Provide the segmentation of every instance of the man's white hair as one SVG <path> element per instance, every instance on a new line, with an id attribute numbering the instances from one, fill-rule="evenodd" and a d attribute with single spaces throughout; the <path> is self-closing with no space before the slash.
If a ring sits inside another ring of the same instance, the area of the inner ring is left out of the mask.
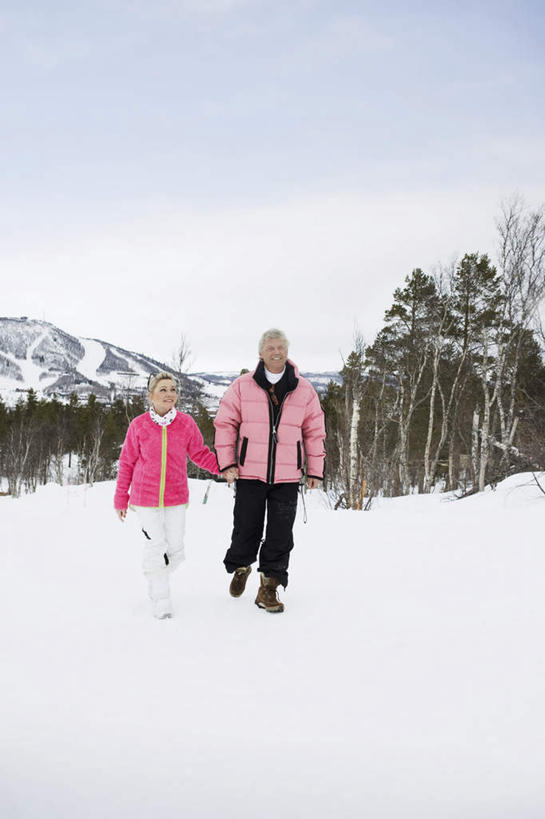
<path id="1" fill-rule="evenodd" d="M 265 346 L 267 342 L 273 339 L 280 339 L 285 345 L 287 350 L 289 346 L 289 342 L 285 334 L 280 330 L 276 328 L 271 328 L 263 333 L 260 339 L 259 344 L 258 351 L 260 355 L 261 355 Z"/>

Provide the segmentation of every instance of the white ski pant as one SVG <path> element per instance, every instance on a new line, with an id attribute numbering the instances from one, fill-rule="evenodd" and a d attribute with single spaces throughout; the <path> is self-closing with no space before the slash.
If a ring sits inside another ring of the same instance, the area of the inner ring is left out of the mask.
<path id="1" fill-rule="evenodd" d="M 148 582 L 148 592 L 150 599 L 154 601 L 169 597 L 170 593 L 169 584 L 169 574 L 176 569 L 185 558 L 184 549 L 185 518 L 187 504 L 172 507 L 152 508 L 133 506 L 146 539 L 143 554 L 143 570 Z"/>

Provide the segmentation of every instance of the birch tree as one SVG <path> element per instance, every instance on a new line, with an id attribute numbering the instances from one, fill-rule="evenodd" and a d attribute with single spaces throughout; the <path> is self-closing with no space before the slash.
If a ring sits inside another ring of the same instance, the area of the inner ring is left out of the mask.
<path id="1" fill-rule="evenodd" d="M 454 323 L 452 308 L 452 270 L 440 270 L 434 278 L 435 290 L 429 303 L 430 319 L 431 379 L 429 394 L 427 434 L 424 452 L 424 492 L 430 492 L 434 484 L 441 451 L 447 438 L 450 406 L 445 403 L 445 390 L 442 385 L 441 365 L 446 357 L 449 345 L 449 339 Z M 432 443 L 436 426 L 436 401 L 438 395 L 441 403 L 439 429 L 433 456 L 432 453 Z"/>
<path id="2" fill-rule="evenodd" d="M 471 253 L 464 256 L 454 273 L 452 288 L 452 307 L 454 314 L 452 336 L 456 353 L 456 372 L 450 387 L 447 411 L 449 428 L 448 437 L 448 488 L 456 489 L 458 480 L 455 462 L 456 435 L 460 408 L 465 402 L 472 401 L 480 420 L 476 468 L 472 478 L 477 482 L 481 471 L 481 461 L 488 462 L 488 437 L 490 433 L 490 410 L 495 400 L 491 378 L 494 351 L 492 339 L 498 337 L 491 332 L 498 329 L 501 300 L 500 283 L 497 271 L 486 254 Z M 476 394 L 472 387 L 480 383 L 481 395 Z M 473 411 L 472 419 L 477 417 Z"/>
<path id="3" fill-rule="evenodd" d="M 356 333 L 354 340 L 354 347 L 341 371 L 343 378 L 345 401 L 345 415 L 347 426 L 349 430 L 347 460 L 347 496 L 350 507 L 354 509 L 358 508 L 361 493 L 362 479 L 360 461 L 359 432 L 361 404 L 364 386 L 364 355 L 365 347 L 361 333 Z"/>
<path id="4" fill-rule="evenodd" d="M 430 352 L 430 300 L 436 296 L 435 284 L 432 277 L 417 268 L 407 277 L 405 287 L 396 289 L 394 293 L 394 304 L 385 314 L 384 340 L 391 348 L 395 363 L 394 375 L 397 381 L 397 397 L 394 413 L 398 428 L 398 449 L 400 483 L 403 494 L 407 494 L 411 486 L 411 478 L 409 466 L 409 446 L 411 425 L 416 409 L 426 396 L 422 392 L 422 383 Z"/>
<path id="5" fill-rule="evenodd" d="M 505 392 L 500 389 L 497 397 L 500 420 L 500 438 L 504 453 L 503 461 L 507 460 L 509 450 L 513 445 L 518 418 L 516 411 L 516 400 L 521 360 L 528 331 L 536 322 L 545 292 L 545 211 L 543 207 L 536 210 L 529 209 L 521 198 L 517 197 L 502 205 L 501 215 L 497 223 L 499 238 L 499 267 L 504 298 L 503 332 L 504 338 L 502 356 L 498 357 L 495 378 L 502 386 L 504 381 L 508 384 Z"/>

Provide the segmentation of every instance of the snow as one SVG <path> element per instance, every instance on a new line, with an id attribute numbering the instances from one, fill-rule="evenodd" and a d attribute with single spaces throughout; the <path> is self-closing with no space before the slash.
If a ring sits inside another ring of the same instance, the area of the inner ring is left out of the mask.
<path id="1" fill-rule="evenodd" d="M 541 536 L 545 497 L 526 475 L 517 475 L 488 492 L 458 502 L 443 494 L 380 500 L 369 513 L 330 511 L 318 491 L 307 495 L 308 524 L 298 514 L 289 588 L 280 595 L 287 607 L 284 615 L 267 614 L 253 605 L 258 577 L 253 571 L 244 597 L 231 599 L 222 561 L 231 526 L 232 492 L 224 485 L 212 483 L 208 504 L 201 503 L 208 482 L 191 481 L 192 501 L 188 513 L 187 560 L 173 579 L 175 618 L 156 622 L 149 613 L 139 566 L 141 537 L 134 514 L 120 525 L 111 508 L 113 483 L 84 487 L 50 485 L 17 500 L 0 496 L 3 533 L 0 570 L 1 640 L 2 649 L 0 815 L 12 819 L 72 817 L 111 819 L 218 819 L 365 817 L 372 819 L 537 819 L 545 814 L 545 785 L 542 773 L 545 666 L 543 650 L 545 552 Z"/>
<path id="2" fill-rule="evenodd" d="M 190 373 L 189 378 L 198 384 L 204 392 L 208 409 L 215 413 L 219 405 L 219 402 L 234 379 L 240 375 L 240 372 L 226 372 L 222 373 L 216 372 L 210 373 Z"/>
<path id="3" fill-rule="evenodd" d="M 226 391 L 227 387 L 225 384 L 216 384 L 208 382 L 204 379 L 196 379 L 192 377 L 192 381 L 193 380 L 197 381 L 205 391 L 208 396 L 218 404 L 220 399 L 222 398 Z"/>
<path id="4" fill-rule="evenodd" d="M 112 384 L 122 391 L 146 388 L 149 373 L 161 365 L 140 353 L 133 353 L 92 338 L 76 338 L 44 321 L 21 319 L 0 318 L 0 334 L 6 343 L 1 355 L 17 366 L 13 369 L 20 372 L 22 380 L 17 380 L 15 375 L 0 375 L 0 397 L 13 407 L 29 388 L 33 388 L 39 398 L 47 396 L 46 390 L 52 387 L 61 375 L 69 375 L 72 379 L 72 388 L 77 392 L 80 380 L 75 375 L 73 367 L 89 381 L 108 389 L 99 397 L 103 398 L 111 393 Z M 107 350 L 124 362 L 123 371 L 97 372 L 106 359 Z M 32 360 L 32 356 L 41 343 L 52 336 L 56 351 L 55 355 L 48 351 L 41 355 L 39 363 Z M 66 398 L 72 390 L 66 383 L 58 393 Z M 25 359 L 18 358 L 11 350 L 25 350 Z M 85 351 L 78 363 L 75 352 L 81 348 Z"/>
<path id="5" fill-rule="evenodd" d="M 7 350 L 2 350 L 2 355 L 18 366 L 21 371 L 23 381 L 18 381 L 4 377 L 0 377 L 0 388 L 7 393 L 11 391 L 15 391 L 22 386 L 27 390 L 31 388 L 40 393 L 44 388 L 56 380 L 57 375 L 49 376 L 45 378 L 40 378 L 44 372 L 43 367 L 34 363 L 32 359 L 35 350 L 47 336 L 49 332 L 45 331 L 37 337 L 35 341 L 28 346 L 26 358 L 22 359 L 17 358 Z"/>
<path id="6" fill-rule="evenodd" d="M 78 371 L 86 378 L 90 381 L 97 381 L 99 377 L 97 372 L 105 357 L 106 352 L 102 343 L 93 339 L 83 338 L 78 338 L 85 351 L 83 358 L 79 362 L 77 366 Z M 103 379 L 101 383 L 107 380 Z"/>

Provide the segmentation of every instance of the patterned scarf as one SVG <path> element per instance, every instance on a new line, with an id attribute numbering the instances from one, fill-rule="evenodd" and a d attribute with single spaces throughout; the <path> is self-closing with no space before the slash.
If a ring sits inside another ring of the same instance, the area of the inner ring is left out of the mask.
<path id="1" fill-rule="evenodd" d="M 173 422 L 177 415 L 176 407 L 172 407 L 164 416 L 160 416 L 151 406 L 149 412 L 151 417 L 154 422 L 161 426 L 167 426 Z"/>

